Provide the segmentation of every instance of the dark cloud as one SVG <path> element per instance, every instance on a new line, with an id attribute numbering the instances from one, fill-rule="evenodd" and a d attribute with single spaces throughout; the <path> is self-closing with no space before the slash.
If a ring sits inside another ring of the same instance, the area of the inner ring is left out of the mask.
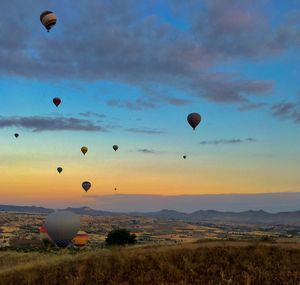
<path id="1" fill-rule="evenodd" d="M 149 149 L 140 149 L 136 151 L 141 152 L 147 154 L 153 154 L 157 153 L 157 151 Z"/>
<path id="2" fill-rule="evenodd" d="M 145 128 L 146 129 L 136 128 L 130 128 L 126 130 L 129 132 L 135 133 L 150 134 L 161 134 L 165 132 L 162 130 L 149 129 Z"/>
<path id="3" fill-rule="evenodd" d="M 199 143 L 202 145 L 212 145 L 229 144 L 239 144 L 247 142 L 256 142 L 257 140 L 253 138 L 247 138 L 245 139 L 223 139 L 213 140 L 203 141 Z"/>
<path id="4" fill-rule="evenodd" d="M 300 123 L 300 102 L 284 102 L 276 104 L 275 104 L 271 107 L 271 111 L 272 115 L 278 118 L 283 119 L 289 119 L 295 122 L 296 123 Z"/>
<path id="5" fill-rule="evenodd" d="M 51 131 L 107 131 L 102 126 L 96 125 L 92 122 L 88 120 L 81 119 L 69 117 L 70 118 L 60 117 L 43 117 L 39 116 L 25 117 L 6 117 L 0 116 L 0 128 L 13 127 L 18 127 L 31 130 L 34 132 Z"/>
<path id="6" fill-rule="evenodd" d="M 271 91 L 273 83 L 265 80 L 243 80 L 238 73 L 232 78 L 207 74 L 208 68 L 227 61 L 229 57 L 234 58 L 241 57 L 250 58 L 268 54 L 273 54 L 273 50 L 279 50 L 278 43 L 286 39 L 281 49 L 286 49 L 291 45 L 296 45 L 296 39 L 299 32 L 296 17 L 291 16 L 279 23 L 277 29 L 270 29 L 270 21 L 261 8 L 265 6 L 257 0 L 233 1 L 225 2 L 220 0 L 202 1 L 195 1 L 182 9 L 184 1 L 167 1 L 170 11 L 177 10 L 179 20 L 189 15 L 188 29 L 184 30 L 166 21 L 154 13 L 140 13 L 141 9 L 147 2 L 138 2 L 129 0 L 77 1 L 66 0 L 61 3 L 51 5 L 51 9 L 58 14 L 57 26 L 48 35 L 39 22 L 38 17 L 45 4 L 31 0 L 25 1 L 12 0 L 0 2 L 2 15 L 0 21 L 0 31 L 2 36 L 0 40 L 0 74 L 4 76 L 19 76 L 31 79 L 55 80 L 78 79 L 89 81 L 109 80 L 128 83 L 139 87 L 149 84 L 160 85 L 184 91 L 184 96 L 196 95 L 215 102 L 232 103 L 246 103 L 249 95 L 263 95 Z M 109 105 L 132 109 L 155 108 L 160 102 L 176 105 L 184 105 L 189 103 L 189 99 L 167 97 L 157 101 L 137 99 L 107 101 Z"/>

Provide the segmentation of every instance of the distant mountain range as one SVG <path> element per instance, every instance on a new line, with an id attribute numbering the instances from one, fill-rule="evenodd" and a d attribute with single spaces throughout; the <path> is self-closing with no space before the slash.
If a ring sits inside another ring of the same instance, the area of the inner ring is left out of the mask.
<path id="1" fill-rule="evenodd" d="M 122 216 L 120 215 L 139 216 L 150 217 L 166 219 L 181 220 L 195 222 L 211 222 L 249 224 L 274 225 L 280 225 L 278 224 L 287 225 L 300 225 L 300 211 L 287 212 L 271 213 L 262 210 L 254 211 L 252 210 L 240 212 L 225 212 L 213 210 L 200 210 L 189 214 L 172 210 L 165 209 L 157 212 L 151 212 L 145 213 L 139 212 L 121 213 L 97 210 L 92 209 L 88 207 L 72 208 L 68 208 L 64 209 L 80 215 L 101 216 Z M 0 211 L 26 213 L 33 213 L 48 214 L 54 211 L 54 209 L 32 206 L 24 206 L 0 205 Z"/>

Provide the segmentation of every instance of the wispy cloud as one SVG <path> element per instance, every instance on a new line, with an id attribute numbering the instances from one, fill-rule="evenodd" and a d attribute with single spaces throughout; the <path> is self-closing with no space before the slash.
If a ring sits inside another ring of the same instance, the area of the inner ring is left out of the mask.
<path id="1" fill-rule="evenodd" d="M 159 153 L 157 151 L 150 149 L 140 149 L 136 151 L 141 152 L 147 154 L 154 154 Z"/>
<path id="2" fill-rule="evenodd" d="M 106 129 L 99 125 L 97 125 L 92 122 L 88 120 L 75 118 L 71 117 L 68 118 L 64 117 L 44 117 L 40 116 L 22 117 L 6 117 L 0 116 L 0 128 L 13 127 L 18 127 L 31 130 L 34 132 L 51 131 L 106 131 Z"/>
<path id="3" fill-rule="evenodd" d="M 249 103 L 242 105 L 238 108 L 240 112 L 241 111 L 248 111 L 258 109 L 260 109 L 268 105 L 265 103 L 250 103 L 249 101 Z"/>
<path id="4" fill-rule="evenodd" d="M 300 102 L 283 102 L 281 103 L 275 104 L 271 107 L 271 111 L 272 115 L 280 119 L 287 119 L 291 120 L 296 123 L 300 123 Z"/>
<path id="5" fill-rule="evenodd" d="M 130 128 L 126 130 L 129 132 L 136 133 L 151 134 L 161 134 L 165 132 L 162 130 L 149 129 L 145 128 L 146 129 L 138 128 Z"/>
<path id="6" fill-rule="evenodd" d="M 256 142 L 257 140 L 253 138 L 247 138 L 245 139 L 227 139 L 209 140 L 201 141 L 200 144 L 203 145 L 212 145 L 229 144 L 239 144 L 247 142 Z"/>
<path id="7" fill-rule="evenodd" d="M 79 113 L 80 116 L 87 117 L 92 117 L 101 118 L 105 118 L 106 116 L 106 115 L 94 112 L 82 112 L 84 113 Z"/>
<path id="8" fill-rule="evenodd" d="M 111 99 L 107 101 L 107 103 L 108 105 L 114 107 L 119 107 L 126 108 L 132 110 L 154 109 L 157 105 L 156 103 L 146 100 L 142 99 L 130 100 L 121 100 Z"/>

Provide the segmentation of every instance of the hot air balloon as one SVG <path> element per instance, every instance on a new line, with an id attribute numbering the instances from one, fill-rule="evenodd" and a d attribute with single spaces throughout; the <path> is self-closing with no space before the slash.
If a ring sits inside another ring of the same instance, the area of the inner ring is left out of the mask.
<path id="1" fill-rule="evenodd" d="M 56 24 L 57 18 L 55 14 L 53 12 L 49 11 L 45 11 L 41 13 L 40 18 L 41 23 L 43 24 L 47 31 L 48 33 L 52 27 Z"/>
<path id="2" fill-rule="evenodd" d="M 201 117 L 200 114 L 196 113 L 192 113 L 188 115 L 187 120 L 190 125 L 193 129 L 194 131 L 195 129 L 201 121 Z"/>
<path id="3" fill-rule="evenodd" d="M 186 155 L 184 155 L 183 158 L 186 159 Z"/>
<path id="4" fill-rule="evenodd" d="M 113 145 L 113 148 L 116 152 L 118 150 L 119 146 L 117 145 Z"/>
<path id="5" fill-rule="evenodd" d="M 117 188 L 114 188 L 115 191 L 117 191 Z"/>
<path id="6" fill-rule="evenodd" d="M 57 108 L 60 104 L 61 102 L 61 99 L 57 97 L 55 97 L 54 99 L 53 97 L 53 102 Z"/>
<path id="7" fill-rule="evenodd" d="M 62 167 L 58 167 L 57 170 L 60 174 L 63 170 L 63 168 Z"/>
<path id="8" fill-rule="evenodd" d="M 20 136 L 18 135 L 20 134 L 16 133 L 13 135 L 17 138 Z"/>
<path id="9" fill-rule="evenodd" d="M 88 149 L 86 146 L 82 146 L 84 147 L 81 147 L 81 152 L 85 155 L 87 153 Z"/>
<path id="10" fill-rule="evenodd" d="M 49 236 L 52 240 L 57 246 L 62 248 L 67 247 L 71 240 L 75 236 L 79 229 L 80 225 L 80 221 L 79 216 L 71 212 L 67 211 L 56 211 L 48 215 L 45 222 L 45 226 Z"/>
<path id="11" fill-rule="evenodd" d="M 44 242 L 45 241 L 51 241 L 51 239 L 48 234 L 47 231 L 47 230 L 44 224 L 39 228 L 40 236 L 40 240 Z"/>
<path id="12" fill-rule="evenodd" d="M 90 188 L 91 187 L 91 183 L 88 181 L 84 181 L 82 184 L 82 188 L 87 192 Z"/>
<path id="13" fill-rule="evenodd" d="M 88 234 L 86 232 L 82 231 L 78 231 L 76 235 L 73 239 L 72 241 L 74 246 L 81 248 L 82 248 L 87 244 L 88 240 Z"/>

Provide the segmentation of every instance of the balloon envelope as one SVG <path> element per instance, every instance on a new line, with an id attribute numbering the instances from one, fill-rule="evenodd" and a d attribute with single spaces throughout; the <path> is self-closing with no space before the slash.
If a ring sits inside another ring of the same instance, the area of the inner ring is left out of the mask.
<path id="1" fill-rule="evenodd" d="M 183 158 L 186 159 L 186 155 L 184 155 Z"/>
<path id="2" fill-rule="evenodd" d="M 76 235 L 73 239 L 73 245 L 77 247 L 81 247 L 81 248 L 85 246 L 87 244 L 88 240 L 88 234 L 86 232 L 82 231 L 78 231 Z"/>
<path id="3" fill-rule="evenodd" d="M 116 152 L 118 150 L 119 146 L 117 145 L 113 145 L 113 148 Z"/>
<path id="4" fill-rule="evenodd" d="M 53 102 L 57 108 L 60 104 L 61 102 L 61 99 L 57 97 L 55 97 L 54 99 L 53 97 Z"/>
<path id="5" fill-rule="evenodd" d="M 58 167 L 57 170 L 60 174 L 63 170 L 63 168 L 62 167 Z"/>
<path id="6" fill-rule="evenodd" d="M 45 222 L 45 226 L 49 236 L 58 247 L 66 247 L 79 230 L 80 225 L 80 221 L 79 216 L 71 212 L 67 211 L 56 211 L 48 215 Z"/>
<path id="7" fill-rule="evenodd" d="M 196 113 L 192 113 L 188 115 L 187 120 L 190 125 L 193 129 L 194 131 L 195 129 L 199 124 L 201 122 L 201 118 L 200 114 Z"/>
<path id="8" fill-rule="evenodd" d="M 48 32 L 49 32 L 52 27 L 56 24 L 57 18 L 55 14 L 53 12 L 49 11 L 43 11 L 40 16 L 40 20 L 41 22 L 44 26 Z"/>
<path id="9" fill-rule="evenodd" d="M 49 236 L 46 228 L 45 225 L 43 225 L 39 228 L 40 236 L 40 240 L 43 241 L 47 240 L 51 241 L 50 237 Z"/>
<path id="10" fill-rule="evenodd" d="M 84 181 L 82 184 L 82 188 L 87 192 L 90 188 L 91 187 L 91 183 L 88 181 Z"/>
<path id="11" fill-rule="evenodd" d="M 87 154 L 88 148 L 84 146 L 82 148 L 81 146 L 81 151 L 85 156 L 86 152 Z"/>
<path id="12" fill-rule="evenodd" d="M 17 138 L 20 136 L 18 135 L 20 134 L 16 133 L 13 135 Z"/>

